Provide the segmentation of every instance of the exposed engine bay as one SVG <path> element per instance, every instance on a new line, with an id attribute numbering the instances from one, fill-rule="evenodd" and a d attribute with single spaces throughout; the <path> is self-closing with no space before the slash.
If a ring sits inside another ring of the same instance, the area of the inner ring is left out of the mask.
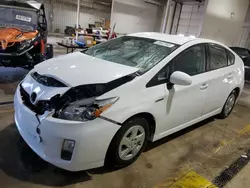
<path id="1" fill-rule="evenodd" d="M 53 112 L 53 117 L 62 119 L 80 121 L 86 121 L 94 119 L 99 116 L 102 111 L 106 109 L 107 105 L 114 102 L 119 99 L 116 97 L 112 98 L 103 100 L 96 100 L 97 97 L 102 95 L 107 92 L 112 90 L 134 79 L 138 74 L 137 72 L 132 74 L 122 77 L 107 83 L 93 84 L 84 85 L 73 87 L 69 89 L 63 94 L 57 94 L 53 96 L 48 100 L 36 100 L 37 94 L 33 92 L 34 93 L 29 94 L 24 88 L 22 82 L 20 85 L 20 93 L 24 104 L 30 109 L 38 115 L 43 115 L 47 111 Z M 41 85 L 53 88 L 57 87 L 64 88 L 62 87 L 68 88 L 65 84 L 55 79 L 48 76 L 41 75 L 36 72 L 30 74 L 33 79 Z"/>

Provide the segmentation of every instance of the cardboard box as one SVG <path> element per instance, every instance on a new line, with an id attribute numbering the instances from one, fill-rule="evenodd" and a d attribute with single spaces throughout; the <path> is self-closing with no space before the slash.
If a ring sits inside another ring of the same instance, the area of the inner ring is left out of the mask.
<path id="1" fill-rule="evenodd" d="M 84 41 L 87 47 L 92 47 L 93 45 L 94 38 L 90 36 L 84 36 Z"/>

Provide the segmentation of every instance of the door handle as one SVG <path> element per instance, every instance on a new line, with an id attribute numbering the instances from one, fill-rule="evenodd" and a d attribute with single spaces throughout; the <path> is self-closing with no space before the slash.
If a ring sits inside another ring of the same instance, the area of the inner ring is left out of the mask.
<path id="1" fill-rule="evenodd" d="M 208 84 L 206 83 L 205 83 L 201 85 L 200 89 L 203 90 L 208 88 Z"/>
<path id="2" fill-rule="evenodd" d="M 165 98 L 166 97 L 162 97 L 158 99 L 154 102 L 156 103 L 164 100 Z"/>

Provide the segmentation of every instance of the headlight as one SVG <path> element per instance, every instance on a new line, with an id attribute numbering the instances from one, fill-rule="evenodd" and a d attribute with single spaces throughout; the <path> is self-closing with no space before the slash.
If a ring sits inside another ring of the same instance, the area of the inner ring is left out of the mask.
<path id="1" fill-rule="evenodd" d="M 103 112 L 110 108 L 119 98 L 117 97 L 112 97 L 114 98 L 110 98 L 101 100 L 95 100 L 95 98 L 84 99 L 73 103 L 64 109 L 60 113 L 58 117 L 61 119 L 71 120 L 76 121 L 87 121 L 95 119 L 95 118 L 100 116 Z"/>
<path id="2" fill-rule="evenodd" d="M 27 40 L 23 42 L 22 42 L 19 47 L 18 50 L 20 51 L 24 50 L 24 49 L 29 47 L 31 44 L 32 40 Z"/>

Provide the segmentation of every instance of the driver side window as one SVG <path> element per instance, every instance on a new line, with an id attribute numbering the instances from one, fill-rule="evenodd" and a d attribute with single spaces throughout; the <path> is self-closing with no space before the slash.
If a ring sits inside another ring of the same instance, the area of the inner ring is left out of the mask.
<path id="1" fill-rule="evenodd" d="M 177 71 L 181 71 L 191 76 L 198 75 L 196 74 L 204 73 L 206 68 L 206 49 L 205 44 L 200 44 L 193 46 L 185 50 L 178 55 L 163 68 L 153 77 L 146 86 L 146 87 L 150 87 L 158 85 L 169 82 L 170 77 L 173 72 Z"/>
<path id="2" fill-rule="evenodd" d="M 184 51 L 173 60 L 174 71 L 180 71 L 192 76 L 205 72 L 206 62 L 206 58 L 205 45 L 203 44 L 199 44 L 189 48 Z"/>

